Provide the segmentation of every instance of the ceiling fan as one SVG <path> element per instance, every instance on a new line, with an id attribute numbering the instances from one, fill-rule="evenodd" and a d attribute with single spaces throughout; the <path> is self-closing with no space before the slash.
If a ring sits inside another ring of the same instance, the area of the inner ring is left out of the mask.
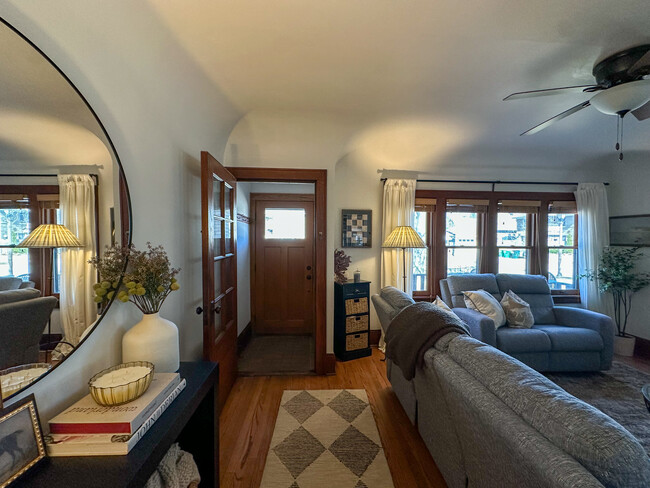
<path id="1" fill-rule="evenodd" d="M 619 119 L 616 149 L 621 151 L 619 159 L 623 160 L 622 151 L 622 120 L 625 115 L 630 112 L 640 121 L 650 118 L 650 79 L 644 79 L 650 72 L 650 43 L 618 52 L 597 63 L 594 67 L 592 72 L 597 84 L 572 86 L 519 92 L 508 95 L 504 100 L 515 100 L 525 98 L 553 95 L 579 90 L 588 93 L 595 93 L 590 99 L 554 116 L 524 132 L 520 135 L 530 135 L 541 131 L 554 123 L 588 107 L 593 106 L 602 113 L 609 115 L 617 115 Z"/>

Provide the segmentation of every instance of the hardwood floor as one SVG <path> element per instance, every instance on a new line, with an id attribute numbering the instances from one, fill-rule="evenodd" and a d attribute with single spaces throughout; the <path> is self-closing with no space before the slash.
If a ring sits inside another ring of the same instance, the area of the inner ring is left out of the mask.
<path id="1" fill-rule="evenodd" d="M 244 487 L 256 488 L 260 484 L 282 392 L 286 389 L 316 389 L 365 388 L 371 404 L 393 479 L 396 488 L 409 488 L 446 487 L 445 482 L 416 430 L 410 423 L 392 390 L 385 374 L 385 363 L 381 361 L 383 354 L 374 348 L 372 356 L 347 362 L 337 362 L 335 376 L 286 376 L 240 377 L 235 383 L 220 417 L 220 469 L 221 487 Z"/>
<path id="2" fill-rule="evenodd" d="M 643 372 L 650 374 L 650 359 L 635 356 L 633 357 L 627 357 L 616 355 L 615 354 L 613 359 L 627 364 Z"/>

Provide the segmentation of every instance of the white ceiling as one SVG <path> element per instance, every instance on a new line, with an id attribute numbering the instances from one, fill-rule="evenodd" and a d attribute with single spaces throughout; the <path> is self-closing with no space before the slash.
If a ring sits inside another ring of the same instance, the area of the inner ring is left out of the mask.
<path id="1" fill-rule="evenodd" d="M 327 0 L 278 0 L 263 2 L 250 0 L 173 2 L 148 0 L 152 11 L 203 71 L 243 112 L 258 110 L 288 110 L 328 112 L 347 117 L 362 117 L 375 122 L 415 116 L 450 125 L 464 135 L 467 154 L 481 150 L 497 151 L 505 146 L 516 152 L 552 147 L 575 150 L 579 158 L 614 150 L 616 120 L 589 108 L 536 135 L 521 137 L 517 134 L 587 98 L 582 93 L 506 102 L 500 100 L 511 92 L 594 82 L 590 71 L 597 60 L 628 46 L 650 42 L 650 9 L 647 0 L 546 0 L 537 2 L 504 0 Z M 626 147 L 638 149 L 644 145 L 650 122 L 643 124 L 630 117 L 626 122 Z"/>
<path id="2" fill-rule="evenodd" d="M 511 92 L 594 82 L 590 72 L 596 61 L 625 47 L 650 42 L 650 11 L 647 0 L 546 0 L 535 2 L 520 0 L 272 0 L 201 0 L 183 1 L 149 0 L 135 4 L 128 0 L 92 4 L 67 0 L 55 8 L 79 24 L 79 30 L 92 29 L 92 42 L 85 49 L 96 49 L 95 58 L 101 58 L 105 50 L 114 50 L 132 75 L 160 66 L 206 80 L 241 113 L 283 111 L 327 114 L 346 122 L 360 121 L 350 139 L 371 131 L 370 140 L 391 138 L 391 126 L 419 140 L 428 136 L 453 139 L 454 159 L 478 166 L 487 154 L 494 163 L 507 151 L 510 162 L 525 164 L 528 154 L 544 154 L 536 160 L 552 164 L 585 166 L 595 157 L 615 157 L 616 119 L 588 108 L 533 136 L 519 137 L 519 133 L 587 98 L 583 93 L 505 102 L 501 99 Z M 625 129 L 627 151 L 647 151 L 650 120 L 642 123 L 628 116 Z M 163 89 L 143 80 L 142 86 L 134 86 L 145 98 Z M 155 55 L 144 60 L 137 44 L 150 44 Z M 14 3 L 16 8 L 38 9 L 38 0 Z M 164 111 L 169 102 L 157 101 L 156 110 Z M 121 76 L 113 71 L 105 76 Z"/>
<path id="3" fill-rule="evenodd" d="M 0 25 L 0 108 L 0 173 L 10 168 L 12 172 L 38 172 L 41 167 L 69 165 L 89 165 L 112 160 L 106 146 L 102 141 L 104 137 L 100 127 L 83 101 L 64 78 L 34 49 L 23 39 L 4 25 Z"/>

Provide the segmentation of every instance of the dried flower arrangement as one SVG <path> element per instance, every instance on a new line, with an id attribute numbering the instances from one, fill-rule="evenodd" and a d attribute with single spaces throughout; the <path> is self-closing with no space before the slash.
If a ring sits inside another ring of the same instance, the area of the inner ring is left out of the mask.
<path id="1" fill-rule="evenodd" d="M 350 265 L 351 261 L 351 257 L 346 255 L 343 250 L 336 249 L 334 255 L 334 261 L 335 281 L 339 283 L 346 283 L 348 280 L 345 273 Z"/>
<path id="2" fill-rule="evenodd" d="M 175 277 L 181 269 L 172 268 L 166 252 L 162 246 L 153 247 L 148 241 L 146 251 L 139 251 L 134 246 L 128 247 L 114 246 L 106 248 L 103 257 L 95 256 L 89 261 L 97 270 L 100 277 L 100 282 L 94 285 L 95 295 L 95 302 L 105 305 L 117 294 L 116 298 L 123 302 L 133 302 L 144 314 L 153 314 L 159 311 L 167 296 L 173 291 L 178 290 L 180 286 Z"/>

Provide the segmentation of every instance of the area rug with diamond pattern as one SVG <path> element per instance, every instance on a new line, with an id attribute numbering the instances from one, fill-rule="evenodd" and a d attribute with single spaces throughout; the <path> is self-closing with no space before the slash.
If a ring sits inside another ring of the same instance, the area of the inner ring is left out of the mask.
<path id="1" fill-rule="evenodd" d="M 261 488 L 393 488 L 393 483 L 377 428 L 365 390 L 286 390 L 283 394 L 267 457 L 261 484 Z"/>

